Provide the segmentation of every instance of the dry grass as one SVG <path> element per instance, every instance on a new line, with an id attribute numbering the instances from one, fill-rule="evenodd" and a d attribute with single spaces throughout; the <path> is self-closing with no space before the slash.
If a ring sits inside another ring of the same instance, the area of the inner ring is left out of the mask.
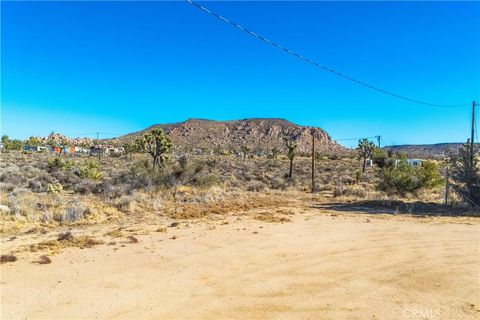
<path id="1" fill-rule="evenodd" d="M 70 233 L 59 234 L 59 237 L 55 240 L 48 240 L 33 244 L 27 246 L 22 249 L 30 252 L 47 252 L 51 255 L 57 254 L 62 252 L 66 248 L 76 247 L 82 249 L 86 248 L 90 248 L 94 246 L 104 244 L 103 240 L 96 239 L 90 236 L 86 235 L 75 236 Z"/>
<path id="2" fill-rule="evenodd" d="M 62 226 L 83 226 L 122 221 L 133 218 L 142 220 L 155 219 L 160 216 L 176 219 L 199 219 L 236 212 L 245 212 L 263 208 L 299 206 L 298 200 L 310 192 L 310 158 L 296 157 L 294 164 L 294 177 L 290 179 L 285 178 L 288 168 L 288 159 L 281 156 L 277 159 L 257 158 L 244 160 L 233 156 L 190 156 L 178 161 L 174 160 L 163 170 L 156 174 L 149 172 L 142 163 L 149 160 L 146 155 L 137 155 L 132 159 L 128 157 L 105 157 L 100 160 L 99 169 L 102 179 L 97 181 L 81 178 L 75 174 L 75 168 L 82 168 L 92 157 L 62 158 L 63 163 L 69 163 L 64 169 L 52 170 L 48 165 L 51 155 L 38 153 L 26 154 L 19 152 L 1 153 L 0 202 L 3 206 L 0 218 L 0 234 L 9 235 L 21 233 L 33 229 L 52 229 Z M 357 183 L 355 176 L 360 164 L 357 159 L 348 156 L 340 159 L 324 157 L 316 163 L 316 177 L 317 193 L 308 196 L 308 202 L 315 198 L 321 201 L 346 202 L 362 200 L 398 200 L 375 190 L 375 175 L 373 169 L 369 169 Z M 401 200 L 441 202 L 443 197 L 442 187 L 410 196 Z M 58 185 L 62 186 L 63 192 L 49 192 L 48 185 Z"/>

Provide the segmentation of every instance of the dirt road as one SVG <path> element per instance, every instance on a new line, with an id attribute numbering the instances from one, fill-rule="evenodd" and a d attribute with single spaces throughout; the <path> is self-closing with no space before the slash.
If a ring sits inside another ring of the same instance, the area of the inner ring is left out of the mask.
<path id="1" fill-rule="evenodd" d="M 305 214 L 294 216 L 289 223 L 269 223 L 246 218 L 231 217 L 222 222 L 181 224 L 165 233 L 153 233 L 137 236 L 139 243 L 102 245 L 87 249 L 72 248 L 52 257 L 52 264 L 34 265 L 29 258 L 1 265 L 1 319 L 313 319 L 480 319 L 480 224 L 473 219 L 449 218 L 420 218 L 389 216 Z"/>

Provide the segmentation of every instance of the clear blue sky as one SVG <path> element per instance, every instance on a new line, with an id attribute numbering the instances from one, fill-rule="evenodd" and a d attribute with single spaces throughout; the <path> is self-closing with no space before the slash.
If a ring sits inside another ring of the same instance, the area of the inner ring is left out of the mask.
<path id="1" fill-rule="evenodd" d="M 224 120 L 252 117 L 282 117 L 300 124 L 321 126 L 335 138 L 353 138 L 381 134 L 387 144 L 454 142 L 467 140 L 471 108 L 443 109 L 416 105 L 377 93 L 320 70 L 250 36 L 184 2 L 2 2 L 1 121 L 2 133 L 19 138 L 47 134 L 52 131 L 70 134 L 96 132 L 125 133 L 142 129 L 153 124 L 182 121 L 191 117 Z M 318 62 L 382 88 L 419 99 L 442 104 L 469 103 L 480 96 L 480 2 L 200 2 L 213 10 Z"/>

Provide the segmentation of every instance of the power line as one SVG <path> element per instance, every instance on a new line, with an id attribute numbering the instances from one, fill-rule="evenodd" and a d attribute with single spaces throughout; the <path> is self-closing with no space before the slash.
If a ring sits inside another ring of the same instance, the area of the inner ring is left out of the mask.
<path id="1" fill-rule="evenodd" d="M 432 103 L 419 100 L 400 95 L 377 87 L 356 79 L 324 65 L 320 64 L 293 51 L 250 30 L 222 16 L 199 4 L 191 0 L 185 0 L 190 4 L 225 22 L 254 37 L 285 52 L 298 58 L 319 68 L 360 85 L 384 94 L 388 95 L 414 103 L 430 106 L 445 108 L 457 108 L 466 106 L 471 104 L 449 105 L 445 105 Z"/>
<path id="2" fill-rule="evenodd" d="M 349 141 L 358 140 L 356 141 L 363 139 L 372 139 L 377 138 L 377 136 L 374 136 L 370 137 L 365 137 L 353 138 L 349 138 L 335 139 L 332 140 L 336 141 Z"/>

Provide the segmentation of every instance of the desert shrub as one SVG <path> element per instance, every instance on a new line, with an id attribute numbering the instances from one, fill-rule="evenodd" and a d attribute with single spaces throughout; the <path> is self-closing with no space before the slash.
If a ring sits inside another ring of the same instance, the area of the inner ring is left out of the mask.
<path id="1" fill-rule="evenodd" d="M 7 193 L 13 191 L 15 187 L 15 185 L 11 183 L 7 182 L 0 182 L 0 192 L 5 193 Z"/>
<path id="2" fill-rule="evenodd" d="M 100 172 L 100 165 L 98 161 L 94 160 L 88 160 L 82 165 L 78 167 L 77 175 L 82 178 L 88 178 L 94 180 L 101 180 L 103 177 L 103 173 Z"/>
<path id="3" fill-rule="evenodd" d="M 275 177 L 273 177 L 270 182 L 270 188 L 275 189 L 285 190 L 286 189 L 288 185 L 286 180 L 284 178 L 277 176 Z"/>
<path id="4" fill-rule="evenodd" d="M 28 184 L 28 188 L 35 192 L 39 193 L 40 192 L 46 192 L 49 184 L 51 184 L 55 183 L 55 179 L 50 175 L 41 173 L 39 173 L 35 179 L 29 180 Z"/>
<path id="5" fill-rule="evenodd" d="M 342 177 L 341 180 L 342 183 L 348 185 L 352 185 L 356 183 L 356 180 L 354 178 L 350 177 Z"/>
<path id="6" fill-rule="evenodd" d="M 392 194 L 398 194 L 403 196 L 409 193 L 413 193 L 421 189 L 429 188 L 430 189 L 439 185 L 443 182 L 443 180 L 438 171 L 438 169 L 435 163 L 430 161 L 424 161 L 420 167 L 415 167 L 409 166 L 404 160 L 396 166 L 386 166 L 378 171 L 378 175 L 379 181 L 377 185 L 379 190 Z"/>
<path id="7" fill-rule="evenodd" d="M 124 212 L 131 212 L 135 211 L 136 207 L 136 201 L 134 198 L 134 197 L 127 195 L 123 195 L 115 202 L 115 206 L 120 210 Z"/>
<path id="8" fill-rule="evenodd" d="M 212 174 L 208 173 L 208 174 L 199 175 L 195 176 L 192 180 L 192 185 L 203 188 L 206 188 L 214 186 L 219 184 L 220 183 L 220 179 L 218 175 L 216 174 Z"/>
<path id="9" fill-rule="evenodd" d="M 189 162 L 189 160 L 187 156 L 186 155 L 182 155 L 178 157 L 177 160 L 178 165 L 182 168 L 186 168 Z"/>
<path id="10" fill-rule="evenodd" d="M 111 181 L 109 182 L 100 184 L 98 188 L 95 189 L 95 192 L 104 196 L 109 199 L 112 199 L 120 197 L 126 192 L 123 184 L 112 184 Z"/>
<path id="11" fill-rule="evenodd" d="M 94 181 L 90 179 L 83 179 L 73 187 L 75 192 L 80 194 L 87 195 L 92 193 L 96 190 L 97 186 L 97 183 Z"/>
<path id="12" fill-rule="evenodd" d="M 389 164 L 389 156 L 387 151 L 383 149 L 377 148 L 375 148 L 372 155 L 372 160 L 375 166 L 380 167 L 378 168 L 383 168 Z"/>
<path id="13" fill-rule="evenodd" d="M 59 170 L 63 169 L 64 165 L 64 161 L 61 158 L 57 157 L 53 157 L 55 158 L 50 158 L 48 161 L 47 167 L 50 172 L 58 171 Z"/>
<path id="14" fill-rule="evenodd" d="M 71 172 L 72 171 L 56 171 L 52 173 L 53 178 L 55 178 L 55 182 L 56 181 L 61 184 L 66 188 L 70 188 L 79 182 L 79 177 Z"/>
<path id="15" fill-rule="evenodd" d="M 250 181 L 252 182 L 248 183 L 247 188 L 248 191 L 257 192 L 264 190 L 266 186 L 265 185 L 265 184 L 259 181 Z"/>
<path id="16" fill-rule="evenodd" d="M 366 190 L 363 188 L 350 186 L 345 188 L 344 188 L 342 192 L 342 195 L 347 196 L 358 198 L 365 198 L 366 196 Z"/>
<path id="17" fill-rule="evenodd" d="M 333 193 L 333 197 L 335 198 L 343 195 L 344 194 L 345 186 L 341 185 L 336 185 L 335 187 L 334 185 Z"/>
<path id="18" fill-rule="evenodd" d="M 88 212 L 88 208 L 81 204 L 75 204 L 71 207 L 66 208 L 64 213 L 61 217 L 61 222 L 74 222 L 79 220 L 84 219 L 84 218 Z"/>
<path id="19" fill-rule="evenodd" d="M 41 182 L 37 180 L 30 180 L 28 183 L 28 188 L 34 192 L 40 193 L 38 192 L 44 192 L 46 189 L 43 187 Z"/>
<path id="20" fill-rule="evenodd" d="M 18 167 L 10 167 L 12 168 L 7 168 L 3 170 L 2 174 L 0 176 L 0 182 L 6 182 L 12 184 L 16 186 L 22 186 L 26 184 L 27 180 L 27 178 L 19 171 Z"/>
<path id="21" fill-rule="evenodd" d="M 62 184 L 58 183 L 53 183 L 55 184 L 49 184 L 47 188 L 48 192 L 55 194 L 59 194 L 63 193 L 63 188 Z"/>

